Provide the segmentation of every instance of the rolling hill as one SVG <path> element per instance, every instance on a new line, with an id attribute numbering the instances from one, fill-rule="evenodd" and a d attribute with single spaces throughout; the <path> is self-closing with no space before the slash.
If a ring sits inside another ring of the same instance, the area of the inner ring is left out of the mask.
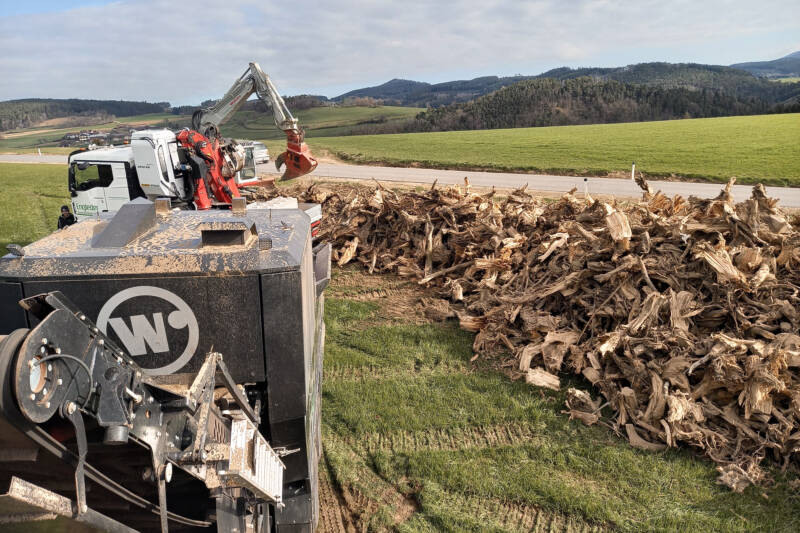
<path id="1" fill-rule="evenodd" d="M 583 68 L 573 69 L 564 67 L 546 72 L 537 77 L 544 78 L 553 78 L 563 80 L 587 76 L 600 80 L 612 80 L 624 83 L 658 87 L 667 89 L 676 88 L 683 88 L 691 90 L 699 90 L 706 89 L 724 92 L 739 98 L 757 98 L 769 104 L 780 103 L 800 95 L 800 85 L 781 85 L 759 78 L 748 72 L 732 67 L 686 63 L 643 63 L 624 67 L 608 68 Z"/>
<path id="2" fill-rule="evenodd" d="M 378 86 L 364 88 L 351 91 L 333 98 L 334 101 L 341 101 L 351 98 L 366 97 L 382 100 L 386 103 L 405 106 L 420 107 L 445 105 L 457 102 L 465 102 L 526 79 L 530 79 L 534 76 L 523 76 L 505 77 L 490 76 L 476 78 L 469 80 L 458 80 L 434 84 L 409 80 L 395 79 Z"/>
<path id="3" fill-rule="evenodd" d="M 739 63 L 730 66 L 739 69 L 744 70 L 756 76 L 768 78 L 775 78 L 796 77 L 800 76 L 800 51 L 797 51 L 781 58 L 769 61 Z"/>
<path id="4" fill-rule="evenodd" d="M 708 88 L 670 87 L 629 83 L 589 76 L 560 79 L 546 77 L 522 81 L 469 101 L 429 109 L 403 121 L 357 126 L 351 133 L 358 134 L 428 132 L 631 122 L 793 112 L 800 111 L 800 103 L 795 100 L 785 103 Z M 787 89 L 786 94 L 799 94 L 800 84 L 781 84 L 763 81 L 776 91 Z"/>
<path id="5" fill-rule="evenodd" d="M 6 131 L 14 129 L 30 127 L 49 120 L 66 117 L 77 117 L 84 116 L 107 119 L 115 117 L 123 117 L 164 112 L 169 106 L 169 102 L 149 103 L 150 102 L 73 99 L 19 99 L 0 102 L 0 131 Z"/>
<path id="6" fill-rule="evenodd" d="M 750 72 L 743 65 L 763 65 L 745 63 L 731 66 L 679 63 L 652 62 L 611 68 L 579 68 L 561 67 L 533 76 L 499 77 L 495 76 L 481 77 L 468 80 L 458 80 L 434 84 L 404 79 L 393 79 L 381 85 L 357 89 L 332 98 L 336 102 L 350 98 L 367 97 L 398 105 L 422 107 L 430 106 L 435 107 L 461 102 L 466 102 L 519 82 L 537 78 L 572 79 L 588 76 L 602 81 L 610 80 L 632 84 L 653 86 L 667 89 L 682 88 L 693 90 L 707 89 L 724 92 L 739 98 L 757 98 L 769 104 L 784 103 L 800 96 L 800 86 L 780 86 L 759 77 L 758 72 Z M 782 72 L 781 76 L 800 76 L 800 65 L 800 52 L 778 60 L 763 63 L 764 67 L 752 68 L 774 69 L 769 72 Z"/>

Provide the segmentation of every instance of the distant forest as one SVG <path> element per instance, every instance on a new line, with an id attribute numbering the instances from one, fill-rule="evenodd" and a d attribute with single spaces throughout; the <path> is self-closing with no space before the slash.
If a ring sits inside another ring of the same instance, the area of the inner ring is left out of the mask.
<path id="1" fill-rule="evenodd" d="M 0 131 L 30 127 L 46 120 L 71 116 L 92 115 L 100 114 L 121 117 L 152 113 L 160 113 L 169 108 L 169 102 L 150 103 L 144 102 L 71 99 L 20 99 L 0 102 Z"/>
<path id="2" fill-rule="evenodd" d="M 686 63 L 677 64 L 663 63 L 643 63 L 624 67 L 606 68 L 559 68 L 540 74 L 541 78 L 571 79 L 588 76 L 601 81 L 618 81 L 624 83 L 653 86 L 664 88 L 684 88 L 692 90 L 709 89 L 721 91 L 739 98 L 757 98 L 769 104 L 779 104 L 800 96 L 800 84 L 783 84 L 756 77 L 749 73 L 740 69 L 723 66 Z"/>
<path id="3" fill-rule="evenodd" d="M 394 79 L 382 85 L 355 90 L 331 99 L 317 95 L 299 95 L 284 98 L 293 112 L 329 104 L 362 106 L 405 105 L 428 108 L 414 118 L 406 120 L 370 121 L 355 126 L 342 134 L 363 134 L 522 127 L 694 118 L 800 111 L 800 83 L 781 83 L 757 77 L 745 70 L 717 65 L 654 63 L 644 63 L 614 68 L 558 68 L 536 76 L 486 77 L 433 84 L 407 80 Z M 171 106 L 166 102 L 155 103 L 120 101 L 28 99 L 0 102 L 0 131 L 33 126 L 49 119 L 71 116 L 86 120 L 91 116 L 109 118 L 170 111 L 175 115 L 190 115 L 199 108 L 213 105 L 216 101 L 208 100 L 197 106 Z M 270 110 L 260 101 L 247 101 L 241 111 L 270 114 Z M 800 60 L 796 53 L 770 63 L 770 68 Z"/>
<path id="4" fill-rule="evenodd" d="M 522 81 L 471 101 L 437 108 L 431 108 L 412 119 L 383 124 L 363 125 L 353 130 L 354 134 L 422 132 L 606 123 L 713 117 L 786 112 L 800 112 L 800 104 L 797 100 L 776 104 L 754 97 L 738 97 L 720 90 L 706 89 L 670 88 L 599 80 L 585 76 L 561 80 L 550 78 Z"/>
<path id="5" fill-rule="evenodd" d="M 746 71 L 725 66 L 684 63 L 675 64 L 659 62 L 652 62 L 611 68 L 557 68 L 536 76 L 520 76 L 499 78 L 494 76 L 432 84 L 396 79 L 375 87 L 369 87 L 348 92 L 332 99 L 338 101 L 356 97 L 367 97 L 383 101 L 384 105 L 405 105 L 421 107 L 435 107 L 468 101 L 522 81 L 533 79 L 552 78 L 563 80 L 589 76 L 598 81 L 616 81 L 624 83 L 655 86 L 666 89 L 683 88 L 694 90 L 709 89 L 723 91 L 739 98 L 756 97 L 770 104 L 781 103 L 800 94 L 800 84 L 781 84 L 758 78 Z"/>

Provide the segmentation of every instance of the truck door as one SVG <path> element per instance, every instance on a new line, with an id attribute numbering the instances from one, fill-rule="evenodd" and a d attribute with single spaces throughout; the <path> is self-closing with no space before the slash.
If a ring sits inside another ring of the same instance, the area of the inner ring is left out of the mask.
<path id="1" fill-rule="evenodd" d="M 71 163 L 69 170 L 69 186 L 72 197 L 73 211 L 77 219 L 97 216 L 101 212 L 107 212 L 109 208 L 106 199 L 105 190 L 114 180 L 112 165 L 108 163 L 81 161 Z"/>
<path id="2" fill-rule="evenodd" d="M 119 208 L 130 200 L 129 186 L 127 177 L 126 164 L 121 163 L 111 163 L 112 176 L 113 178 L 109 186 L 103 188 L 105 195 L 106 205 L 109 212 L 116 212 Z"/>

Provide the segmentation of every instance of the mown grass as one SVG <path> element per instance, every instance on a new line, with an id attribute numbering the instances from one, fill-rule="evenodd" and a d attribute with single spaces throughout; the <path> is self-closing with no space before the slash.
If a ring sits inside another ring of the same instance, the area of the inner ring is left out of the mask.
<path id="1" fill-rule="evenodd" d="M 54 165 L 14 164 L 0 163 L 0 255 L 4 255 L 8 244 L 12 243 L 26 245 L 56 229 L 60 206 L 69 203 L 69 194 L 67 186 L 67 166 Z"/>
<path id="2" fill-rule="evenodd" d="M 779 185 L 800 185 L 800 114 L 785 114 L 634 123 L 451 132 L 315 138 L 309 142 L 312 148 L 324 148 L 349 161 L 401 165 L 417 165 L 434 168 L 472 168 L 586 175 L 603 175 L 621 172 L 629 175 L 632 161 L 636 161 L 636 169 L 650 176 L 669 176 L 725 182 L 734 175 L 743 183 L 761 182 Z"/>
<path id="3" fill-rule="evenodd" d="M 800 498 L 779 474 L 776 486 L 764 489 L 752 487 L 739 495 L 717 484 L 714 465 L 684 449 L 652 453 L 636 450 L 605 427 L 586 427 L 562 414 L 564 393 L 531 388 L 483 365 L 470 362 L 472 337 L 457 328 L 455 322 L 412 324 L 385 311 L 395 305 L 390 298 L 367 301 L 345 279 L 355 271 L 343 270 L 333 280 L 326 306 L 327 339 L 323 391 L 323 423 L 325 458 L 333 479 L 346 491 L 353 491 L 364 508 L 354 510 L 368 529 L 407 531 L 580 531 L 603 530 L 640 531 L 797 531 L 800 526 Z M 413 513 L 400 511 L 408 500 L 414 501 Z M 567 379 L 565 386 L 588 386 L 584 382 Z"/>

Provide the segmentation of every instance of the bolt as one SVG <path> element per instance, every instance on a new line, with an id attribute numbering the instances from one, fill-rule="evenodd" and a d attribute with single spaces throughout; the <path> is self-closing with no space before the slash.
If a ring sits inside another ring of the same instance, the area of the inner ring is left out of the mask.
<path id="1" fill-rule="evenodd" d="M 97 329 L 99 328 L 93 327 L 92 326 L 91 331 L 96 334 L 99 330 Z"/>
<path id="2" fill-rule="evenodd" d="M 103 339 L 99 339 L 98 341 L 98 345 L 100 346 L 103 346 L 105 343 Z"/>
<path id="3" fill-rule="evenodd" d="M 79 317 L 79 319 L 83 321 L 84 320 L 86 320 L 86 316 L 82 314 Z"/>
<path id="4" fill-rule="evenodd" d="M 116 360 L 118 364 L 122 364 L 123 361 L 121 357 L 117 357 Z"/>
<path id="5" fill-rule="evenodd" d="M 81 513 L 86 513 L 88 510 L 88 508 L 86 504 L 84 503 L 82 503 L 80 507 L 81 509 Z"/>
<path id="6" fill-rule="evenodd" d="M 47 371 L 50 372 L 52 371 L 52 364 L 48 363 L 47 367 Z"/>
<path id="7" fill-rule="evenodd" d="M 47 390 L 45 387 L 42 391 L 42 395 L 45 396 L 46 396 L 48 391 Z"/>
<path id="8" fill-rule="evenodd" d="M 57 354 L 61 354 L 61 349 L 62 348 L 58 347 L 55 349 L 55 353 Z"/>
<path id="9" fill-rule="evenodd" d="M 41 346 L 39 351 L 41 354 L 45 354 L 46 352 L 47 351 L 45 346 Z"/>
<path id="10" fill-rule="evenodd" d="M 36 399 L 36 395 L 33 393 L 31 393 L 29 397 L 30 399 L 30 400 L 34 401 Z"/>
<path id="11" fill-rule="evenodd" d="M 125 386 L 125 393 L 137 404 L 141 403 L 143 398 L 141 394 L 137 394 L 129 388 Z"/>
<path id="12" fill-rule="evenodd" d="M 42 338 L 41 340 L 41 344 L 43 345 L 47 345 L 48 343 L 48 339 L 46 338 Z"/>
<path id="13" fill-rule="evenodd" d="M 66 409 L 68 414 L 71 415 L 75 412 L 77 407 L 75 403 L 71 401 L 67 403 Z"/>
<path id="14" fill-rule="evenodd" d="M 48 409 L 50 408 L 50 403 L 49 401 L 45 403 L 45 408 Z"/>
<path id="15" fill-rule="evenodd" d="M 57 385 L 61 385 L 63 384 L 63 380 L 60 378 L 58 378 L 57 383 Z"/>

